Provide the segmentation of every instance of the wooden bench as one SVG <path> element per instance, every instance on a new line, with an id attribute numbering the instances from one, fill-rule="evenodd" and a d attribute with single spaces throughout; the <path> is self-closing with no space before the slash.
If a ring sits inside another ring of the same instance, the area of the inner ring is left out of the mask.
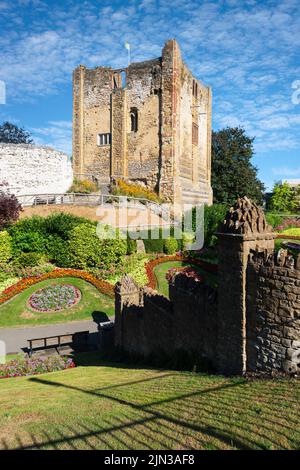
<path id="1" fill-rule="evenodd" d="M 52 348 L 58 349 L 62 346 L 70 346 L 78 344 L 86 346 L 88 341 L 89 331 L 79 331 L 81 332 L 76 332 L 72 334 L 67 334 L 51 336 L 26 340 L 29 344 L 28 350 L 29 352 L 29 356 L 31 356 L 34 350 L 40 350 Z M 39 343 L 39 344 L 35 346 L 35 343 Z"/>

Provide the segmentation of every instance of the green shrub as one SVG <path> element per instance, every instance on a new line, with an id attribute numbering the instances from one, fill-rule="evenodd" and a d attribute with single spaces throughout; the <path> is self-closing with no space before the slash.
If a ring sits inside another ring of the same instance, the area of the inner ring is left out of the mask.
<path id="1" fill-rule="evenodd" d="M 100 267 L 104 269 L 108 269 L 112 266 L 118 265 L 127 251 L 127 244 L 126 240 L 118 238 L 114 239 L 99 239 L 99 238 L 96 232 L 96 227 L 89 224 L 80 224 L 71 231 L 69 245 L 70 259 L 74 267 L 84 269 L 91 267 Z"/>
<path id="2" fill-rule="evenodd" d="M 220 225 L 225 219 L 228 208 L 226 205 L 220 204 L 215 204 L 211 206 L 206 205 L 204 209 L 204 239 L 206 247 L 212 247 L 216 245 L 217 239 L 215 235 Z"/>
<path id="3" fill-rule="evenodd" d="M 46 250 L 46 237 L 42 234 L 38 232 L 29 231 L 29 232 L 18 231 L 12 235 L 12 243 L 14 255 L 17 256 L 22 252 L 25 253 L 29 253 L 34 252 L 43 254 Z"/>
<path id="4" fill-rule="evenodd" d="M 48 216 L 44 220 L 44 229 L 48 236 L 57 236 L 61 239 L 67 240 L 71 231 L 73 230 L 73 228 L 83 223 L 87 223 L 91 225 L 95 225 L 97 224 L 85 218 L 72 215 L 66 213 L 58 212 Z"/>
<path id="5" fill-rule="evenodd" d="M 158 239 L 153 239 L 149 238 L 147 239 L 143 239 L 145 247 L 146 253 L 163 253 L 164 251 L 164 241 L 162 238 Z"/>
<path id="6" fill-rule="evenodd" d="M 131 239 L 128 235 L 127 240 L 127 255 L 131 255 L 137 252 L 137 245 L 136 240 Z"/>
<path id="7" fill-rule="evenodd" d="M 19 254 L 19 256 L 14 259 L 14 264 L 16 267 L 20 267 L 22 268 L 39 266 L 41 264 L 45 261 L 44 256 L 40 253 L 33 252 L 29 252 L 27 253 L 23 253 Z"/>
<path id="8" fill-rule="evenodd" d="M 1 231 L 0 234 L 0 264 L 7 263 L 12 257 L 12 241 L 11 237 L 7 231 Z"/>
<path id="9" fill-rule="evenodd" d="M 277 214 L 267 213 L 266 212 L 266 217 L 267 223 L 271 225 L 274 229 L 275 228 L 281 224 L 283 217 Z"/>
<path id="10" fill-rule="evenodd" d="M 164 240 L 164 253 L 171 255 L 175 254 L 178 249 L 178 243 L 176 239 L 171 237 L 170 237 Z"/>

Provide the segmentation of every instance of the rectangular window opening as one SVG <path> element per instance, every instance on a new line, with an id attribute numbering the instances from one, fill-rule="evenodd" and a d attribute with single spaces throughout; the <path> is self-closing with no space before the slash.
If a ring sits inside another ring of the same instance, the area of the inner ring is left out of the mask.
<path id="1" fill-rule="evenodd" d="M 98 134 L 97 139 L 97 145 L 99 146 L 110 145 L 111 143 L 111 134 L 109 133 L 105 133 L 103 134 Z"/>

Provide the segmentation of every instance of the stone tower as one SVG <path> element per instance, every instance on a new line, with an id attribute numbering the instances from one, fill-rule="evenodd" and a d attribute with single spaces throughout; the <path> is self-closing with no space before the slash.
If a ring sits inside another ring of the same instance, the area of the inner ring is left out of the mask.
<path id="1" fill-rule="evenodd" d="M 264 211 L 246 197 L 239 199 L 229 211 L 224 222 L 220 228 L 218 235 L 219 240 L 218 247 L 219 269 L 218 276 L 219 280 L 218 295 L 218 318 L 220 334 L 218 340 L 218 362 L 222 371 L 231 374 L 239 374 L 246 371 L 246 331 L 246 285 L 248 261 L 251 250 L 262 252 L 274 252 L 274 234 L 271 227 L 267 224 Z"/>
<path id="2" fill-rule="evenodd" d="M 164 46 L 161 57 L 144 62 L 130 64 L 127 68 L 115 70 L 109 67 L 98 67 L 92 70 L 81 65 L 74 71 L 73 80 L 73 168 L 75 176 L 107 184 L 113 179 L 120 178 L 143 185 L 157 192 L 166 200 L 182 203 L 212 203 L 211 174 L 211 135 L 212 101 L 211 90 L 194 77 L 182 60 L 178 44 L 175 40 L 169 40 Z"/>

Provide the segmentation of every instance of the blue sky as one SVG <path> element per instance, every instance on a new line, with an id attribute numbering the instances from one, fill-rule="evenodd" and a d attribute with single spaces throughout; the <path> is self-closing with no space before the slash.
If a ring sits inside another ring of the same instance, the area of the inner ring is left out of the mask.
<path id="1" fill-rule="evenodd" d="M 160 56 L 162 46 L 167 39 L 175 37 L 180 44 L 185 61 L 197 77 L 213 87 L 213 126 L 215 130 L 227 126 L 243 125 L 249 135 L 256 137 L 254 163 L 259 169 L 259 177 L 270 187 L 278 178 L 300 178 L 299 144 L 300 140 L 300 95 L 292 102 L 293 89 L 292 84 L 298 80 L 300 89 L 300 0 L 244 0 L 221 0 L 217 1 L 183 0 L 102 1 L 46 0 L 0 0 L 0 79 L 6 83 L 7 103 L 0 106 L 0 121 L 10 120 L 29 129 L 38 144 L 47 144 L 71 154 L 72 118 L 72 70 L 81 63 L 89 67 L 100 65 L 126 66 L 127 57 L 123 42 L 128 41 L 132 49 L 132 62 Z"/>

